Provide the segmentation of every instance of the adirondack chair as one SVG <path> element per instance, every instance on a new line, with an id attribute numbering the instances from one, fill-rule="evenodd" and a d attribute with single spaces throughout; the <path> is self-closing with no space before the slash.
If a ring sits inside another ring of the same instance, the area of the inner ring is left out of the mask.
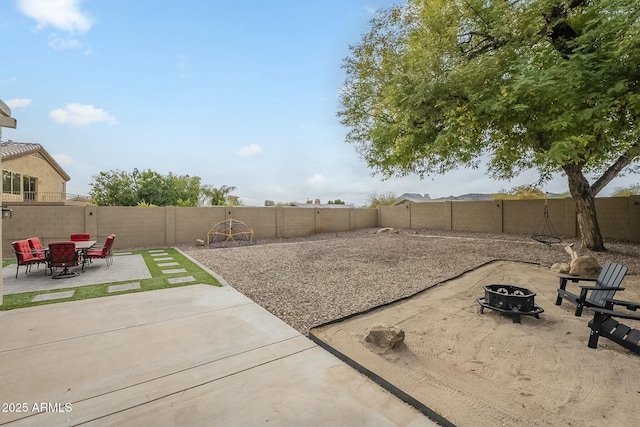
<path id="1" fill-rule="evenodd" d="M 620 285 L 627 271 L 627 267 L 607 261 L 603 267 L 597 279 L 591 278 L 570 276 L 566 275 L 559 276 L 560 284 L 557 293 L 556 305 L 561 305 L 563 299 L 567 300 L 576 305 L 575 316 L 581 316 L 584 307 L 593 307 L 611 310 L 614 306 L 610 301 L 617 290 L 624 290 Z M 580 286 L 580 294 L 578 295 L 566 290 L 568 281 L 576 283 L 586 281 L 595 282 L 595 286 Z"/>
<path id="2" fill-rule="evenodd" d="M 590 332 L 588 347 L 596 349 L 600 335 L 619 344 L 633 352 L 640 355 L 640 330 L 634 329 L 622 323 L 620 323 L 614 318 L 619 318 L 636 320 L 640 320 L 640 315 L 636 313 L 616 311 L 608 308 L 590 307 L 594 314 L 594 318 L 589 322 Z M 623 306 L 630 310 L 635 311 L 640 307 L 640 303 L 609 299 L 608 301 L 614 306 Z"/>

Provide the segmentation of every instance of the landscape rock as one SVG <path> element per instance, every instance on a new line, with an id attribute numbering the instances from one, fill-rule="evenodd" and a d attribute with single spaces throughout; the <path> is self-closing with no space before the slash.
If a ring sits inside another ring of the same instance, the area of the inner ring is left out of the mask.
<path id="1" fill-rule="evenodd" d="M 397 326 L 393 325 L 378 325 L 372 327 L 365 338 L 365 341 L 373 344 L 379 347 L 388 349 L 395 348 L 403 342 L 405 337 L 405 334 L 403 330 Z"/>
<path id="2" fill-rule="evenodd" d="M 569 274 L 571 275 L 585 277 L 597 277 L 602 269 L 595 257 L 589 256 L 579 256 L 577 252 L 572 248 L 573 244 L 571 244 L 564 248 L 571 258 Z"/>
<path id="3" fill-rule="evenodd" d="M 204 246 L 205 244 L 204 240 L 200 239 L 196 239 L 195 245 L 198 246 Z"/>
<path id="4" fill-rule="evenodd" d="M 570 275 L 586 277 L 597 277 L 601 271 L 602 267 L 600 266 L 595 258 L 591 256 L 579 256 L 571 260 L 569 273 Z"/>
<path id="5" fill-rule="evenodd" d="M 569 273 L 570 269 L 570 265 L 567 263 L 559 263 L 555 262 L 551 267 L 551 270 L 555 271 L 559 273 L 565 274 Z"/>
<path id="6" fill-rule="evenodd" d="M 398 232 L 393 229 L 395 228 L 387 227 L 383 227 L 385 228 L 381 228 L 376 231 L 376 235 L 377 234 L 387 233 Z"/>

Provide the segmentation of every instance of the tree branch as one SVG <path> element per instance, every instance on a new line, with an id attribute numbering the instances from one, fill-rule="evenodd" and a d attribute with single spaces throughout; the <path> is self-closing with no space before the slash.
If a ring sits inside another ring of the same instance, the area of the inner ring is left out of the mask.
<path id="1" fill-rule="evenodd" d="M 591 185 L 591 189 L 594 197 L 620 173 L 625 168 L 631 164 L 636 158 L 640 157 L 640 142 L 636 141 L 628 151 L 623 154 L 604 172 L 602 176 Z"/>

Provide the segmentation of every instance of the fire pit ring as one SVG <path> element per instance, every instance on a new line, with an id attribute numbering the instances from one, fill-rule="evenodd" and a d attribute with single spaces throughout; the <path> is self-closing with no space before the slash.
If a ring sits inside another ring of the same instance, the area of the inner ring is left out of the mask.
<path id="1" fill-rule="evenodd" d="M 545 311 L 533 301 L 536 294 L 528 289 L 512 285 L 500 284 L 492 284 L 484 287 L 485 292 L 485 296 L 477 299 L 480 306 L 480 313 L 483 314 L 485 307 L 499 312 L 503 314 L 512 316 L 513 323 L 521 323 L 521 315 L 529 315 L 534 316 L 539 319 L 539 314 Z"/>

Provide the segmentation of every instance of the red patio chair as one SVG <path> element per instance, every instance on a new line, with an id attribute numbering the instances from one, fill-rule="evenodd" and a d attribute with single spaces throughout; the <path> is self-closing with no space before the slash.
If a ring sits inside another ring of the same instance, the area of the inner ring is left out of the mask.
<path id="1" fill-rule="evenodd" d="M 46 261 L 46 257 L 44 248 L 41 243 L 40 239 L 37 237 L 33 237 L 26 240 L 28 241 L 30 247 L 33 254 L 39 258 L 44 262 Z"/>
<path id="2" fill-rule="evenodd" d="M 75 242 L 69 241 L 62 241 L 58 242 L 52 242 L 48 244 L 49 249 L 47 258 L 48 266 L 51 270 L 52 275 L 54 279 L 68 278 L 78 276 L 77 272 L 69 271 L 69 267 L 78 266 L 79 262 L 78 255 L 76 251 Z M 53 268 L 60 268 L 64 269 L 60 273 L 53 275 Z"/>
<path id="3" fill-rule="evenodd" d="M 16 277 L 17 279 L 20 266 L 25 266 L 25 275 L 30 271 L 31 265 L 41 263 L 45 261 L 41 259 L 38 256 L 34 255 L 29 244 L 28 240 L 19 240 L 12 242 L 12 245 L 16 254 L 17 260 L 17 264 Z"/>
<path id="4" fill-rule="evenodd" d="M 101 248 L 92 248 L 87 251 L 84 258 L 90 262 L 94 259 L 105 259 L 106 264 L 108 269 L 113 262 L 113 258 L 111 253 L 114 240 L 116 236 L 115 234 L 111 234 L 106 238 L 105 243 Z"/>
<path id="5" fill-rule="evenodd" d="M 90 239 L 90 234 L 86 233 L 76 233 L 70 235 L 70 241 L 76 242 L 79 241 L 89 241 Z"/>

